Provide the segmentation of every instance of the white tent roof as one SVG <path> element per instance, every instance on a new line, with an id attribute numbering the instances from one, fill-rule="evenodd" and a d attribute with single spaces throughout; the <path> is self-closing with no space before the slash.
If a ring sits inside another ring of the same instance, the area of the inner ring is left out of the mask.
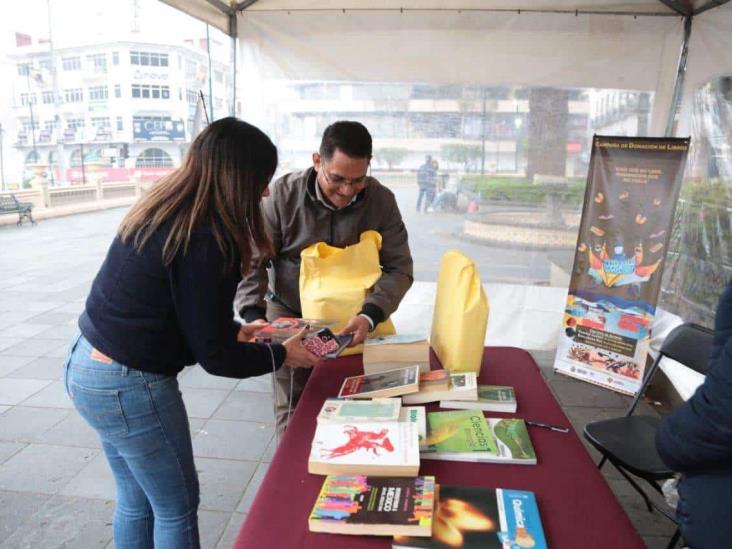
<path id="1" fill-rule="evenodd" d="M 224 32 L 230 33 L 229 15 L 240 11 L 289 11 L 334 10 L 470 10 L 542 12 L 610 13 L 667 16 L 697 14 L 727 2 L 728 0 L 527 0 L 403 0 L 397 2 L 390 0 L 210 0 L 160 0 L 218 28 Z"/>

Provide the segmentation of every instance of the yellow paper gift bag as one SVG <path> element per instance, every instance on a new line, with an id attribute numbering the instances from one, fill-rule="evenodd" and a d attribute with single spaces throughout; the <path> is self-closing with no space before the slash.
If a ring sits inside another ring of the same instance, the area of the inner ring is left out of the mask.
<path id="1" fill-rule="evenodd" d="M 302 251 L 299 284 L 302 316 L 306 318 L 329 320 L 337 322 L 331 329 L 336 332 L 343 328 L 350 319 L 360 311 L 368 293 L 381 276 L 379 253 L 383 237 L 376 231 L 371 230 L 361 233 L 359 243 L 343 248 L 334 247 L 322 242 L 314 244 Z M 395 331 L 392 321 L 388 319 L 378 325 L 373 333 L 377 335 L 394 335 Z M 344 354 L 354 354 L 362 351 L 362 347 L 358 346 L 347 350 Z"/>
<path id="2" fill-rule="evenodd" d="M 488 301 L 482 286 L 479 274 L 472 260 L 458 251 L 450 250 L 443 256 L 439 273 L 430 344 L 445 369 L 454 372 L 479 372 L 482 360 L 489 309 Z"/>

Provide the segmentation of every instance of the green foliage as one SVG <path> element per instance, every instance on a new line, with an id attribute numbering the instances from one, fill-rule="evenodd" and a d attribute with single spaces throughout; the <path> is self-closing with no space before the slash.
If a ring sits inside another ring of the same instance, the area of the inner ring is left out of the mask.
<path id="1" fill-rule="evenodd" d="M 536 204 L 543 203 L 546 199 L 546 189 L 542 186 L 520 178 L 500 176 L 473 176 L 465 176 L 462 180 L 462 187 L 466 190 L 477 193 L 486 201 L 500 201 Z M 585 179 L 570 179 L 566 189 L 560 192 L 561 200 L 565 203 L 579 206 L 584 198 Z"/>
<path id="2" fill-rule="evenodd" d="M 482 149 L 480 145 L 458 144 L 446 144 L 441 147 L 441 156 L 446 160 L 453 163 L 462 164 L 465 171 L 470 171 L 471 164 L 478 160 L 482 153 Z"/>
<path id="3" fill-rule="evenodd" d="M 389 169 L 391 169 L 395 166 L 400 164 L 407 156 L 409 152 L 408 149 L 396 147 L 387 147 L 375 150 L 375 159 L 379 161 L 387 163 Z"/>

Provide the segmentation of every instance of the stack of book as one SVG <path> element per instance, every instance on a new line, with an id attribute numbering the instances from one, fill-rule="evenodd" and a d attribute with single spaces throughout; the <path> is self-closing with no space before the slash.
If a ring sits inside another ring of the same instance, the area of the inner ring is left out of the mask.
<path id="1" fill-rule="evenodd" d="M 506 549 L 548 549 L 535 496 L 532 492 L 525 491 L 458 486 L 439 486 L 432 475 L 413 478 L 388 478 L 363 475 L 335 475 L 326 477 L 308 519 L 310 531 L 315 532 L 355 535 L 393 536 L 393 549 L 436 549 L 459 548 Z"/>
<path id="2" fill-rule="evenodd" d="M 317 425 L 308 462 L 308 471 L 313 474 L 334 475 L 366 474 L 372 476 L 417 477 L 420 464 L 420 450 L 425 449 L 426 431 L 426 415 L 423 407 L 402 407 L 399 398 L 382 398 L 370 400 L 326 400 L 318 416 Z"/>
<path id="3" fill-rule="evenodd" d="M 450 374 L 445 370 L 434 370 L 420 375 L 419 390 L 412 394 L 404 395 L 403 400 L 404 404 L 422 404 L 444 400 L 476 402 L 478 398 L 478 389 L 476 373 L 456 373 Z"/>
<path id="4" fill-rule="evenodd" d="M 310 531 L 341 534 L 394 536 L 394 549 L 461 547 L 494 547 L 498 549 L 547 548 L 534 493 L 514 490 L 437 485 L 433 476 L 419 476 L 420 459 L 536 465 L 536 456 L 524 420 L 515 418 L 485 418 L 482 411 L 516 412 L 516 399 L 512 387 L 478 385 L 476 373 L 449 373 L 443 370 L 422 371 L 419 364 L 398 368 L 392 368 L 344 379 L 337 398 L 326 399 L 319 414 L 308 463 L 308 472 L 327 476 L 309 518 Z M 441 407 L 457 409 L 452 411 L 427 412 L 424 406 L 408 405 L 440 401 Z"/>
<path id="5" fill-rule="evenodd" d="M 426 372 L 430 370 L 430 347 L 426 337 L 419 335 L 399 334 L 401 335 L 381 336 L 367 339 L 364 346 L 363 355 L 364 374 L 370 374 L 414 364 L 420 365 L 420 372 Z"/>

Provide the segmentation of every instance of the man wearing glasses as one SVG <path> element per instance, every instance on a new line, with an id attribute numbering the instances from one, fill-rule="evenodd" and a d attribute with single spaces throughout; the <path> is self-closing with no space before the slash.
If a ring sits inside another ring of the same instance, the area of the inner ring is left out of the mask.
<path id="1" fill-rule="evenodd" d="M 327 127 L 323 135 L 319 151 L 312 154 L 313 166 L 304 171 L 289 173 L 270 186 L 270 195 L 262 204 L 275 255 L 271 259 L 269 277 L 266 263 L 256 257 L 253 267 L 244 277 L 237 290 L 236 306 L 247 323 L 270 321 L 282 316 L 301 317 L 299 291 L 300 257 L 302 250 L 317 242 L 343 247 L 358 243 L 361 233 L 368 230 L 376 230 L 383 236 L 380 257 L 382 276 L 366 299 L 360 312 L 348 322 L 344 332 L 353 334 L 353 345 L 363 342 L 368 332 L 394 312 L 413 281 L 413 264 L 406 230 L 393 193 L 368 174 L 372 152 L 372 136 L 361 123 L 349 121 L 339 121 Z M 277 408 L 277 428 L 281 433 L 286 426 L 290 389 L 290 372 L 280 369 L 275 385 Z M 296 403 L 311 370 L 297 369 L 292 386 L 292 407 Z"/>

